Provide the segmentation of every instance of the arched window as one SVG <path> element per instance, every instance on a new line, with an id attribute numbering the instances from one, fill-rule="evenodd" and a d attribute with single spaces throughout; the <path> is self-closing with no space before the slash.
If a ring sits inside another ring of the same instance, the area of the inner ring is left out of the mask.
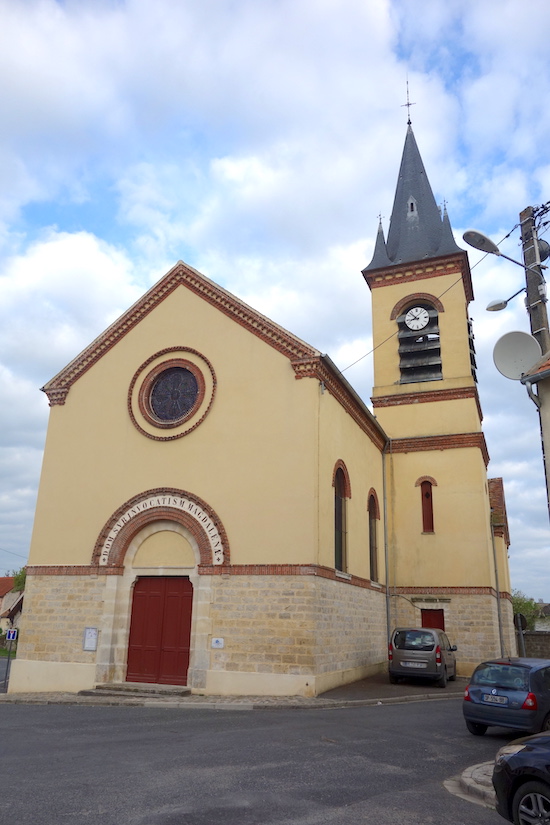
<path id="1" fill-rule="evenodd" d="M 346 573 L 347 567 L 346 500 L 347 485 L 344 470 L 339 466 L 336 470 L 334 477 L 334 535 L 335 569 Z"/>
<path id="2" fill-rule="evenodd" d="M 378 523 L 379 517 L 378 504 L 374 494 L 370 494 L 368 504 L 369 526 L 369 550 L 370 572 L 370 577 L 371 581 L 378 582 Z"/>
<path id="3" fill-rule="evenodd" d="M 421 481 L 422 513 L 422 518 L 423 532 L 434 532 L 433 504 L 432 489 L 432 482 L 428 480 Z"/>
<path id="4" fill-rule="evenodd" d="M 402 309 L 401 314 L 397 317 L 400 365 L 400 383 L 407 383 L 442 380 L 442 369 L 440 335 L 438 321 L 438 311 L 432 304 L 425 301 L 417 302 L 413 300 Z"/>

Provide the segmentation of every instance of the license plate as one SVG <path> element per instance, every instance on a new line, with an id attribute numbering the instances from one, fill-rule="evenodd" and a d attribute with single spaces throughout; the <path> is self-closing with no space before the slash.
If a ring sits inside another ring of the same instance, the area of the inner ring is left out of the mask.
<path id="1" fill-rule="evenodd" d="M 420 662 L 405 661 L 401 663 L 404 667 L 417 668 L 426 668 L 426 663 Z"/>
<path id="2" fill-rule="evenodd" d="M 508 705 L 508 697 L 503 696 L 483 694 L 483 701 L 489 703 L 503 705 Z"/>

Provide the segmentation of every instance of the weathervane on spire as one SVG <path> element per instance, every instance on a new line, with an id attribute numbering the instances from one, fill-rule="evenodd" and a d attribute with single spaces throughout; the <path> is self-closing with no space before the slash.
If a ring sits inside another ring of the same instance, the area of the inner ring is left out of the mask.
<path id="1" fill-rule="evenodd" d="M 412 105 L 416 105 L 416 103 L 411 103 L 409 97 L 409 89 L 408 76 L 406 81 L 407 95 L 407 102 L 406 104 L 402 104 L 402 107 L 407 107 L 408 111 L 408 116 L 407 125 L 411 127 L 410 108 Z"/>

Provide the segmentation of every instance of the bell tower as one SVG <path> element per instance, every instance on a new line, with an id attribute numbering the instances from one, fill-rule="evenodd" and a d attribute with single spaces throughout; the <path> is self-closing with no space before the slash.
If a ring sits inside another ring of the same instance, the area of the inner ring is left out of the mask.
<path id="1" fill-rule="evenodd" d="M 505 539 L 496 547 L 492 518 L 493 503 L 487 476 L 488 453 L 481 425 L 482 417 L 477 388 L 473 335 L 467 309 L 474 294 L 467 254 L 456 245 L 446 208 L 441 212 L 436 203 L 409 120 L 387 238 L 380 221 L 372 261 L 362 272 L 372 294 L 374 365 L 373 409 L 389 438 L 385 454 L 388 565 L 386 573 L 392 625 L 438 626 L 461 641 L 462 668 L 465 672 L 481 653 L 502 653 L 503 637 L 511 653 L 515 648 L 509 608 L 504 609 L 501 597 L 510 591 Z M 483 627 L 483 639 L 476 624 L 464 621 L 474 614 Z"/>
<path id="2" fill-rule="evenodd" d="M 378 418 L 390 436 L 398 435 L 416 436 L 447 432 L 464 431 L 465 422 L 470 432 L 481 432 L 481 415 L 476 386 L 475 357 L 467 304 L 474 298 L 467 254 L 455 244 L 446 208 L 442 215 L 436 204 L 412 130 L 409 123 L 397 184 L 387 241 L 380 222 L 373 259 L 362 272 L 372 292 L 374 358 L 373 404 Z M 460 423 L 451 421 L 445 401 L 460 402 Z M 405 408 L 422 403 L 422 413 L 413 420 Z"/>

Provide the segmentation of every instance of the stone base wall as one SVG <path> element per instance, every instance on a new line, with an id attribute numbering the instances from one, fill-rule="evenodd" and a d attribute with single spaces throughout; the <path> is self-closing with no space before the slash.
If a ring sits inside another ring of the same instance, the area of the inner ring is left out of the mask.
<path id="1" fill-rule="evenodd" d="M 300 675 L 319 675 L 379 664 L 386 657 L 386 634 L 385 595 L 381 592 L 315 576 L 221 576 L 212 585 L 211 627 L 213 636 L 224 639 L 224 649 L 212 651 L 211 670 L 222 671 Z"/>
<path id="2" fill-rule="evenodd" d="M 459 675 L 470 676 L 476 665 L 484 659 L 497 657 L 501 655 L 516 655 L 516 648 L 512 617 L 512 609 L 510 601 L 504 597 L 500 599 L 501 624 L 504 650 L 502 652 L 499 632 L 498 611 L 499 607 L 495 596 L 488 593 L 459 593 L 450 590 L 449 595 L 429 596 L 424 601 L 415 590 L 414 594 L 401 593 L 390 598 L 390 613 L 393 627 L 400 626 L 419 626 L 421 622 L 421 609 L 443 609 L 445 620 L 445 630 L 452 644 L 457 644 L 457 670 Z"/>
<path id="3" fill-rule="evenodd" d="M 386 628 L 385 593 L 344 581 L 309 575 L 240 575 L 198 576 L 193 572 L 194 594 L 190 667 L 187 684 L 196 692 L 209 692 L 209 684 L 219 692 L 273 692 L 277 683 L 277 691 L 310 694 L 359 678 L 386 665 Z M 13 681 L 28 690 L 35 677 L 37 682 L 31 689 L 72 689 L 84 679 L 86 685 L 109 681 L 124 681 L 133 575 L 129 569 L 123 576 L 57 575 L 28 576 L 18 655 L 20 678 Z M 83 651 L 84 628 L 99 628 L 98 651 Z M 222 639 L 223 648 L 212 648 L 212 638 Z M 50 688 L 40 688 L 45 679 Z"/>
<path id="4" fill-rule="evenodd" d="M 384 592 L 342 580 L 310 575 L 233 575 L 200 576 L 193 572 L 194 595 L 189 686 L 198 692 L 231 691 L 270 693 L 277 681 L 279 692 L 316 693 L 386 667 L 387 657 L 386 605 Z M 136 575 L 130 569 L 122 576 L 69 575 L 65 576 L 29 576 L 20 630 L 18 662 L 27 662 L 28 682 L 38 663 L 59 664 L 59 674 L 66 674 L 70 665 L 96 683 L 125 680 L 132 582 Z M 501 656 L 497 598 L 489 593 L 450 591 L 448 595 L 426 596 L 424 600 L 417 592 L 390 596 L 391 626 L 415 626 L 421 622 L 420 608 L 443 608 L 447 635 L 457 646 L 458 674 L 468 676 L 481 659 Z M 504 655 L 516 655 L 511 603 L 503 597 L 500 603 Z M 96 627 L 100 630 L 98 652 L 83 650 L 84 628 Z M 220 648 L 212 648 L 212 638 L 222 640 Z"/>
<path id="5" fill-rule="evenodd" d="M 79 576 L 28 576 L 26 582 L 24 607 L 21 617 L 19 633 L 18 658 L 28 660 L 44 660 L 54 662 L 94 664 L 97 653 L 83 650 L 84 632 L 86 627 L 100 627 L 103 608 L 103 599 L 106 577 Z"/>

